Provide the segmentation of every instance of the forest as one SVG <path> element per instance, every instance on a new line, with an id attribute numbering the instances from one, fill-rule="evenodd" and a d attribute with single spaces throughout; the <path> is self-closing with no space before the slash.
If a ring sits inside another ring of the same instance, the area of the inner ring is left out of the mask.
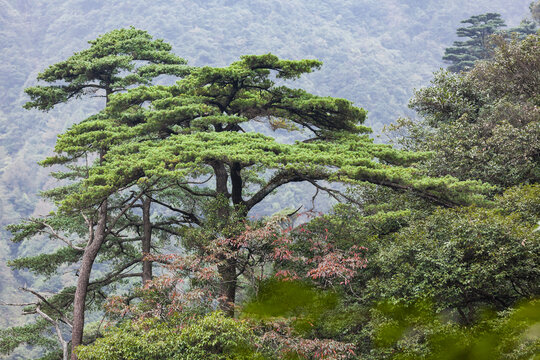
<path id="1" fill-rule="evenodd" d="M 144 27 L 136 23 L 151 11 L 167 20 L 169 4 L 159 1 L 150 9 L 139 8 L 134 0 L 112 5 L 98 0 L 32 7 L 32 3 L 4 1 L 1 30 L 5 74 L 0 83 L 6 94 L 0 109 L 0 245 L 0 311 L 0 356 L 9 359 L 216 359 L 262 359 L 331 360 L 362 359 L 540 359 L 540 85 L 540 1 L 524 1 L 521 8 L 500 15 L 496 1 L 473 4 L 465 14 L 457 3 L 438 11 L 438 2 L 427 0 L 406 7 L 394 1 L 335 1 L 335 6 L 297 1 L 246 2 L 240 1 L 179 2 L 172 7 L 187 21 L 179 40 L 186 55 L 167 39 L 179 28 L 149 20 Z M 231 27 L 230 46 L 217 29 L 228 25 L 225 14 L 245 19 L 246 27 Z M 117 18 L 130 20 L 129 25 L 103 17 L 99 32 L 87 33 L 92 17 L 114 11 Z M 432 39 L 422 25 L 453 19 L 445 34 Z M 34 42 L 37 37 L 55 54 L 44 63 Z M 285 21 L 306 16 L 288 38 Z M 83 33 L 87 41 L 65 46 Z M 261 27 L 263 17 L 275 26 L 270 30 Z M 198 26 L 189 22 L 201 15 Z"/>

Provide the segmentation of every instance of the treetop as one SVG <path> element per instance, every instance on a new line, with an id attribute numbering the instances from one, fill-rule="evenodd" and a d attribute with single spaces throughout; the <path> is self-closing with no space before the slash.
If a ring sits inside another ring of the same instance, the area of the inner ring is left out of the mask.
<path id="1" fill-rule="evenodd" d="M 105 93 L 98 96 L 106 96 L 111 93 L 124 90 L 130 86 L 140 84 L 148 84 L 152 78 L 162 74 L 167 74 L 181 76 L 186 74 L 189 70 L 184 59 L 178 57 L 170 52 L 171 46 L 162 40 L 155 40 L 145 31 L 131 27 L 111 31 L 89 42 L 90 48 L 74 54 L 66 60 L 52 65 L 38 75 L 37 79 L 50 84 L 33 86 L 24 90 L 32 99 L 23 106 L 28 109 L 33 108 L 48 111 L 58 104 L 66 101 L 73 97 L 77 98 L 88 94 Z"/>

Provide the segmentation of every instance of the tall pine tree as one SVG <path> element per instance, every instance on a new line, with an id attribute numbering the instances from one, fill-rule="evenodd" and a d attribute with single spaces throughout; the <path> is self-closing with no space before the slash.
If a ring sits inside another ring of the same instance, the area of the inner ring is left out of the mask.
<path id="1" fill-rule="evenodd" d="M 455 41 L 452 47 L 447 48 L 443 57 L 444 60 L 450 63 L 448 70 L 455 72 L 466 71 L 471 68 L 477 60 L 485 59 L 489 57 L 493 48 L 489 42 L 490 35 L 494 34 L 502 27 L 506 26 L 500 14 L 494 13 L 488 13 L 474 16 L 460 22 L 469 25 L 465 27 L 458 28 L 457 33 L 458 37 L 467 39 L 464 41 Z"/>
<path id="2" fill-rule="evenodd" d="M 132 28 L 111 31 L 90 42 L 90 48 L 75 54 L 66 60 L 53 65 L 38 75 L 38 80 L 48 84 L 34 86 L 25 90 L 32 100 L 25 104 L 26 109 L 35 108 L 47 111 L 59 104 L 88 95 L 104 97 L 107 106 L 111 95 L 137 85 L 148 85 L 154 77 L 164 74 L 182 76 L 189 71 L 184 60 L 171 53 L 171 46 L 161 40 L 154 40 L 147 32 Z M 83 204 L 66 212 L 59 211 L 41 219 L 30 219 L 22 224 L 9 227 L 15 235 L 14 240 L 19 241 L 44 234 L 67 245 L 52 254 L 15 260 L 12 265 L 18 268 L 28 268 L 36 272 L 51 272 L 64 263 L 79 263 L 77 272 L 78 278 L 73 296 L 62 296 L 61 310 L 73 308 L 73 316 L 62 316 L 60 320 L 69 324 L 72 329 L 71 343 L 73 348 L 79 345 L 82 340 L 87 296 L 93 264 L 104 243 L 115 234 L 114 228 L 128 208 L 125 203 L 132 205 L 143 196 L 139 194 L 126 199 L 114 199 L 104 198 L 97 204 Z M 68 172 L 57 173 L 56 178 L 74 180 L 70 185 L 57 188 L 47 193 L 50 198 L 61 203 L 64 198 L 82 190 L 80 181 L 86 177 L 90 168 L 104 166 L 105 155 L 112 145 L 124 140 L 129 134 L 127 127 L 117 127 L 113 119 L 100 112 L 68 130 L 66 134 L 60 136 L 55 151 L 59 154 L 44 161 L 45 166 L 61 164 L 67 166 Z M 57 323 L 62 311 L 44 298 L 39 298 L 34 309 L 47 308 L 47 317 Z M 63 346 L 63 358 L 67 358 L 68 352 L 60 332 L 58 336 Z M 96 159 L 93 165 L 87 165 L 92 159 Z M 112 210 L 117 212 L 111 217 Z M 72 351 L 72 359 L 76 358 Z M 94 290 L 99 290 L 99 285 Z"/>
<path id="3" fill-rule="evenodd" d="M 361 183 L 368 182 L 404 191 L 412 191 L 441 205 L 450 206 L 471 201 L 471 192 L 480 189 L 475 182 L 460 183 L 450 178 L 437 179 L 427 178 L 410 165 L 428 155 L 396 150 L 387 145 L 375 144 L 369 136 L 370 129 L 362 125 L 366 115 L 364 110 L 343 99 L 316 96 L 301 90 L 275 84 L 277 78 L 280 82 L 295 79 L 320 67 L 321 63 L 314 60 L 288 61 L 269 54 L 260 56 L 247 56 L 225 68 L 204 67 L 196 70 L 173 86 L 141 87 L 116 96 L 111 101 L 110 112 L 141 135 L 155 134 L 148 140 L 119 144 L 107 154 L 104 166 L 92 169 L 85 184 L 87 192 L 68 197 L 63 204 L 66 208 L 77 207 L 79 203 L 98 202 L 121 189 L 160 179 L 177 182 L 189 202 L 180 204 L 183 213 L 197 224 L 197 236 L 185 236 L 183 240 L 193 250 L 202 251 L 201 240 L 214 241 L 219 238 L 235 236 L 239 220 L 244 220 L 255 206 L 286 184 L 304 182 L 320 190 L 332 192 L 323 182 Z M 242 272 L 235 257 L 228 256 L 220 265 L 222 308 L 232 315 L 238 287 L 238 279 Z M 293 143 L 283 143 L 263 134 L 247 131 L 251 126 L 264 126 L 275 130 L 288 131 L 304 139 Z M 192 185 L 203 177 L 208 179 L 204 185 Z"/>

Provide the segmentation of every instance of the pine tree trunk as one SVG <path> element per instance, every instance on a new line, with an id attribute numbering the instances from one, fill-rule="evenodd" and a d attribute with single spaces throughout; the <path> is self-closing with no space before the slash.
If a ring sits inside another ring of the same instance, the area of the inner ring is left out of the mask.
<path id="1" fill-rule="evenodd" d="M 237 271 L 237 262 L 235 258 L 231 258 L 227 259 L 223 257 L 224 263 L 218 267 L 218 271 L 221 278 L 220 291 L 221 300 L 220 303 L 220 308 L 229 316 L 234 317 L 234 305 L 236 296 L 237 282 L 236 269 Z M 229 176 L 225 167 L 224 163 L 220 161 L 217 161 L 212 165 L 216 176 L 216 193 L 224 198 L 220 200 L 228 199 L 229 195 L 227 184 Z M 221 222 L 222 226 L 226 226 L 229 220 L 230 212 L 228 201 L 220 205 L 217 211 L 217 215 Z"/>
<path id="2" fill-rule="evenodd" d="M 85 248 L 82 259 L 74 300 L 73 321 L 71 345 L 71 360 L 78 360 L 75 351 L 76 347 L 82 344 L 84 328 L 86 301 L 86 297 L 93 264 L 102 245 L 105 239 L 106 233 L 108 213 L 108 202 L 106 198 L 99 207 L 98 214 L 98 218 L 96 231 L 90 235 L 90 240 Z M 100 158 L 100 165 L 103 163 L 106 150 L 101 149 L 99 154 Z M 111 90 L 106 88 L 105 107 L 108 103 Z"/>
<path id="3" fill-rule="evenodd" d="M 221 310 L 225 312 L 229 317 L 234 317 L 235 309 L 234 305 L 235 303 L 237 284 L 237 278 L 236 274 L 237 266 L 237 262 L 235 258 L 230 258 L 232 259 L 227 259 L 225 264 L 218 267 L 218 269 L 221 279 L 220 293 L 224 300 L 220 304 Z"/>
<path id="4" fill-rule="evenodd" d="M 150 221 L 150 217 L 151 201 L 150 197 L 145 197 L 142 204 L 143 222 L 143 228 L 142 249 L 143 257 L 149 255 L 151 251 L 151 241 L 152 225 Z M 153 277 L 152 270 L 152 262 L 148 260 L 143 260 L 142 282 L 144 285 L 147 281 L 151 281 Z"/>
<path id="5" fill-rule="evenodd" d="M 82 343 L 84 326 L 86 297 L 92 268 L 95 259 L 104 241 L 106 234 L 107 212 L 107 199 L 101 205 L 99 211 L 97 227 L 93 237 L 90 242 L 86 247 L 83 254 L 81 266 L 79 270 L 79 275 L 73 304 L 74 308 L 73 313 L 72 344 L 72 348 L 71 360 L 78 360 L 74 349 Z"/>

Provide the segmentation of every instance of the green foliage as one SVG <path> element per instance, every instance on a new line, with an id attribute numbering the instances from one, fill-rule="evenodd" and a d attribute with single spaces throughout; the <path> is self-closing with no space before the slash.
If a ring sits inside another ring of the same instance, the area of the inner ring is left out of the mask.
<path id="1" fill-rule="evenodd" d="M 459 182 L 449 177 L 435 179 L 426 177 L 411 165 L 426 158 L 427 154 L 401 151 L 386 145 L 376 144 L 368 136 L 369 129 L 362 125 L 366 111 L 355 107 L 348 100 L 316 96 L 301 90 L 276 85 L 274 78 L 293 79 L 320 66 L 320 62 L 311 60 L 292 61 L 279 59 L 271 54 L 257 56 L 245 56 L 228 67 L 194 69 L 189 75 L 172 86 L 140 87 L 112 97 L 106 115 L 118 120 L 118 130 L 126 129 L 137 138 L 138 142 L 124 142 L 110 147 L 99 165 L 90 168 L 79 192 L 70 195 L 62 201 L 60 210 L 67 213 L 91 204 L 99 204 L 103 199 L 134 186 L 145 186 L 159 179 L 188 185 L 191 179 L 210 174 L 215 176 L 215 191 L 210 187 L 180 188 L 191 194 L 192 201 L 202 210 L 205 204 L 214 204 L 214 214 L 190 214 L 201 219 L 196 223 L 208 232 L 210 243 L 205 238 L 196 246 L 198 259 L 211 256 L 206 248 L 216 237 L 235 236 L 234 223 L 246 216 L 249 210 L 280 186 L 292 182 L 328 180 L 355 183 L 368 182 L 400 190 L 407 190 L 443 204 L 468 203 L 480 198 L 474 193 L 487 188 L 475 181 Z M 268 303 L 262 308 L 275 307 L 274 292 L 297 301 L 280 311 L 289 316 L 299 316 L 294 326 L 300 332 L 313 334 L 312 324 L 320 319 L 330 306 L 335 308 L 337 301 L 327 296 L 319 297 L 311 290 L 298 288 L 263 292 Z M 228 261 L 217 266 L 226 290 L 221 289 L 221 294 L 234 304 L 240 257 L 234 251 L 230 256 L 219 255 Z M 267 122 L 272 128 L 282 128 L 292 132 L 303 131 L 308 140 L 287 144 L 259 133 L 242 131 L 251 122 Z M 284 351 L 293 354 L 300 354 L 307 349 L 317 346 L 321 339 L 301 339 L 300 345 Z M 348 345 L 328 341 L 328 348 L 346 352 Z M 298 297 L 310 297 L 310 306 L 299 309 Z M 180 204 L 188 215 L 189 204 Z M 264 174 L 270 170 L 272 175 L 268 178 Z M 284 334 L 275 334 L 279 340 Z M 231 191 L 226 184 L 230 179 Z"/>
<path id="2" fill-rule="evenodd" d="M 500 14 L 493 13 L 484 14 L 473 16 L 468 19 L 461 21 L 461 23 L 470 24 L 469 26 L 456 29 L 458 37 L 469 38 L 465 41 L 455 41 L 452 47 L 446 49 L 442 59 L 452 64 L 447 68 L 453 72 L 466 71 L 473 67 L 474 63 L 479 60 L 490 58 L 491 46 L 489 43 L 489 36 L 497 32 L 499 28 L 506 26 Z"/>
<path id="3" fill-rule="evenodd" d="M 82 255 L 81 251 L 78 251 L 69 247 L 63 247 L 52 253 L 43 253 L 38 255 L 26 257 L 18 258 L 8 262 L 8 265 L 13 269 L 26 269 L 38 275 L 42 275 L 48 278 L 57 273 L 59 267 L 64 264 L 70 264 L 77 263 L 80 259 Z"/>
<path id="4" fill-rule="evenodd" d="M 482 104 L 480 96 L 475 92 L 470 80 L 468 77 L 446 71 L 438 71 L 430 82 L 430 86 L 419 90 L 410 101 L 410 107 L 415 110 L 418 114 L 424 117 L 428 125 L 436 128 L 444 124 L 450 123 L 460 118 L 466 114 L 471 117 L 479 114 L 479 108 Z"/>
<path id="5" fill-rule="evenodd" d="M 275 85 L 270 75 L 287 78 L 295 78 L 320 66 L 319 61 L 305 60 L 297 61 L 281 60 L 270 54 L 259 56 L 247 56 L 225 68 L 204 68 L 193 70 L 191 74 L 170 87 L 159 86 L 138 88 L 113 97 L 111 101 L 111 116 L 132 127 L 131 131 L 142 136 L 153 134 L 163 141 L 150 140 L 126 143 L 115 147 L 107 155 L 105 165 L 91 170 L 85 184 L 87 191 L 72 196 L 63 202 L 64 209 L 90 202 L 95 202 L 135 181 L 156 178 L 187 179 L 204 174 L 211 174 L 216 164 L 225 163 L 229 169 L 235 167 L 244 174 L 254 170 L 241 184 L 244 189 L 253 184 L 260 186 L 262 177 L 253 177 L 264 170 L 277 170 L 276 174 L 268 181 L 262 180 L 261 196 L 246 200 L 237 197 L 235 205 L 243 205 L 246 211 L 267 196 L 266 188 L 279 186 L 291 182 L 322 180 L 357 183 L 369 182 L 400 189 L 410 189 L 445 204 L 470 203 L 480 198 L 473 193 L 484 191 L 489 187 L 473 182 L 458 182 L 449 177 L 435 179 L 425 177 L 410 165 L 426 157 L 428 153 L 415 153 L 396 150 L 387 145 L 375 144 L 366 134 L 371 130 L 362 125 L 366 112 L 346 100 L 312 95 L 304 91 Z M 290 144 L 277 142 L 271 137 L 251 132 L 244 132 L 243 128 L 256 121 L 269 123 L 273 127 L 285 127 L 290 131 L 302 131 L 309 140 Z"/>
<path id="6" fill-rule="evenodd" d="M 274 318 L 293 319 L 291 325 L 298 334 L 310 334 L 313 330 L 313 326 L 320 326 L 322 318 L 337 307 L 339 302 L 338 294 L 328 291 L 324 291 L 299 281 L 282 281 L 275 279 L 269 279 L 259 285 L 256 296 L 245 304 L 242 310 L 243 316 L 265 320 Z"/>
<path id="7" fill-rule="evenodd" d="M 536 337 L 532 336 L 536 328 L 536 315 L 529 313 L 518 322 L 507 321 L 507 312 L 520 306 L 522 302 L 536 298 L 540 292 L 536 279 L 540 274 L 537 259 L 540 255 L 539 233 L 534 231 L 539 218 L 539 185 L 514 186 L 498 197 L 490 209 L 476 207 L 447 209 L 434 209 L 410 193 L 396 194 L 391 190 L 373 187 L 359 188 L 349 196 L 350 203 L 337 206 L 333 213 L 314 220 L 305 227 L 311 233 L 297 237 L 298 245 L 308 257 L 309 249 L 305 240 L 319 233 L 327 234 L 341 248 L 359 245 L 367 247 L 367 268 L 360 270 L 350 284 L 338 287 L 343 295 L 341 306 L 331 311 L 326 324 L 317 328 L 318 335 L 355 343 L 358 357 L 370 359 L 402 359 L 475 358 L 476 351 L 481 351 L 487 343 L 496 345 L 487 353 L 502 359 L 527 358 L 534 354 Z"/>
<path id="8" fill-rule="evenodd" d="M 528 35 L 524 40 L 515 39 L 510 42 L 503 41 L 499 36 L 494 39 L 497 45 L 492 61 L 480 62 L 471 73 L 470 77 L 474 84 L 476 91 L 484 97 L 484 102 L 489 103 L 486 97 L 494 98 L 493 102 L 504 99 L 524 106 L 529 105 L 540 105 L 539 97 L 540 85 L 537 80 L 540 67 L 539 52 L 540 34 Z M 513 117 L 517 117 L 516 122 L 521 119 L 512 113 Z M 531 117 L 529 122 L 539 118 Z"/>
<path id="9" fill-rule="evenodd" d="M 37 108 L 41 110 L 49 110 L 59 103 L 65 102 L 71 98 L 77 98 L 92 92 L 103 91 L 102 97 L 111 93 L 127 89 L 130 86 L 138 84 L 149 84 L 150 80 L 161 74 L 172 74 L 180 76 L 186 73 L 185 61 L 170 53 L 171 46 L 161 40 L 153 40 L 148 32 L 132 28 L 113 30 L 89 42 L 90 48 L 77 53 L 66 60 L 55 64 L 39 74 L 37 79 L 52 85 L 28 87 L 25 91 L 32 100 L 24 105 L 26 109 Z M 136 66 L 136 61 L 149 62 L 145 65 Z"/>
<path id="10" fill-rule="evenodd" d="M 458 325 L 432 311 L 429 302 L 421 302 L 409 305 L 383 303 L 373 310 L 373 314 L 376 319 L 376 324 L 374 332 L 377 348 L 372 354 L 376 354 L 374 358 L 399 360 L 412 359 L 443 359 L 447 360 L 474 359 L 535 359 L 540 341 L 540 334 L 538 328 L 540 321 L 538 300 L 533 300 L 521 304 L 512 309 L 498 314 L 486 312 L 474 326 L 464 327 Z"/>
<path id="11" fill-rule="evenodd" d="M 172 316 L 168 322 L 161 322 L 155 319 L 125 322 L 108 330 L 103 337 L 98 339 L 93 345 L 79 347 L 77 351 L 78 358 L 82 360 L 100 359 L 119 360 L 126 359 L 201 360 L 205 359 L 220 360 L 265 359 L 255 348 L 255 335 L 245 322 L 232 319 L 219 312 L 215 312 L 200 318 L 196 318 L 186 322 Z"/>
<path id="12" fill-rule="evenodd" d="M 535 186 L 522 189 L 516 203 L 505 203 L 504 207 L 492 209 L 470 208 L 439 210 L 424 220 L 417 221 L 397 233 L 392 244 L 380 250 L 374 261 L 381 271 L 378 276 L 370 281 L 368 292 L 380 298 L 414 302 L 426 297 L 433 299 L 437 311 L 458 311 L 462 323 L 473 323 L 477 310 L 484 306 L 504 310 L 520 299 L 535 297 L 540 291 L 536 279 L 540 274 L 540 269 L 536 260 L 540 255 L 540 237 L 533 230 L 538 215 L 530 222 L 530 216 L 519 211 L 533 200 L 538 207 L 538 200 L 534 200 L 539 187 Z"/>
<path id="13" fill-rule="evenodd" d="M 49 336 L 51 325 L 44 319 L 40 319 L 34 323 L 26 325 L 0 330 L 0 354 L 9 354 L 15 350 L 18 347 L 23 344 L 42 347 L 50 351 L 57 347 L 57 342 L 51 339 Z"/>
<path id="14" fill-rule="evenodd" d="M 538 99 L 539 88 L 538 79 L 540 72 L 539 35 L 530 35 L 522 41 L 516 39 L 509 43 L 500 38 L 492 60 L 476 63 L 475 67 L 465 74 L 437 73 L 430 87 L 419 90 L 409 105 L 423 116 L 424 120 L 417 124 L 404 121 L 398 126 L 409 130 L 409 135 L 404 138 L 403 145 L 410 150 L 433 151 L 434 155 L 425 165 L 433 175 L 451 175 L 461 179 L 478 179 L 500 186 L 500 190 L 513 185 L 538 182 L 540 175 L 538 149 L 540 130 Z"/>

